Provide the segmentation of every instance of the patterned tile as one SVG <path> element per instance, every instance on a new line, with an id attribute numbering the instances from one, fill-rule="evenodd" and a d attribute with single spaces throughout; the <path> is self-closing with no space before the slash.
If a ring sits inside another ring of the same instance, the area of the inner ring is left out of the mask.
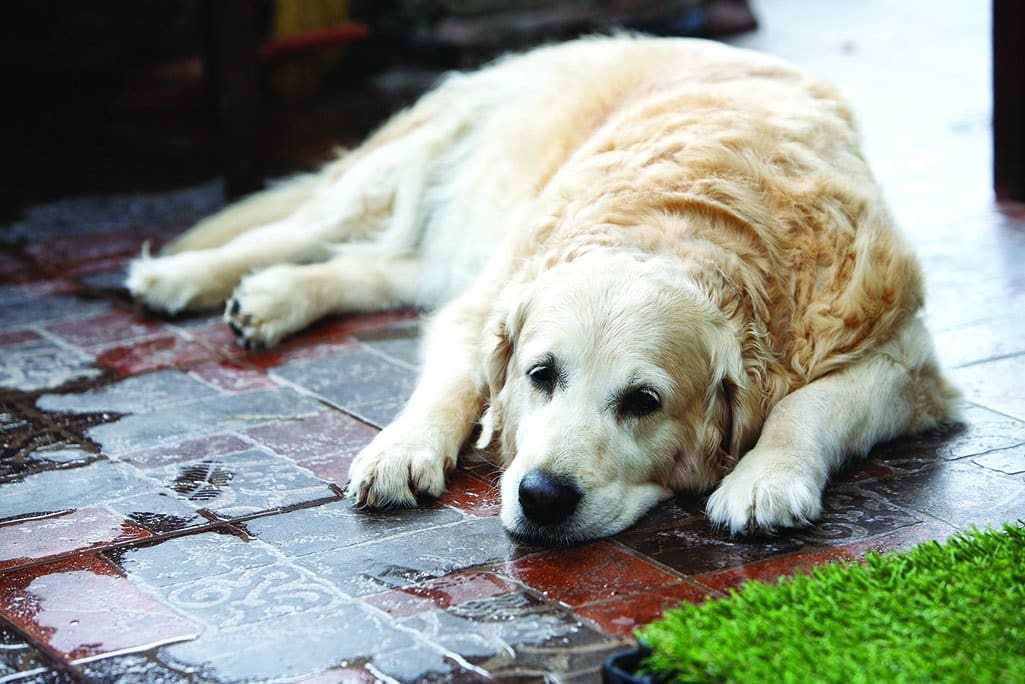
<path id="1" fill-rule="evenodd" d="M 968 461 L 958 461 L 918 472 L 887 479 L 873 485 L 873 489 L 892 503 L 905 509 L 922 512 L 959 529 L 965 529 L 974 524 L 981 527 L 989 524 L 998 525 L 1025 517 L 1025 482 L 978 466 Z"/>
<path id="2" fill-rule="evenodd" d="M 128 506 L 134 497 L 162 493 L 162 488 L 130 466 L 105 460 L 99 460 L 84 467 L 35 473 L 12 485 L 5 485 L 3 495 L 0 499 L 0 521 L 23 520 L 83 508 L 103 507 L 124 514 L 122 508 Z M 176 504 L 172 512 L 179 510 Z"/>
<path id="3" fill-rule="evenodd" d="M 141 539 L 150 536 L 149 532 L 129 522 L 108 510 L 100 508 L 82 508 L 77 510 L 57 513 L 52 515 L 25 520 L 0 526 L 0 569 L 10 568 L 30 562 L 54 557 L 109 544 Z"/>
<path id="4" fill-rule="evenodd" d="M 230 576 L 239 571 L 265 567 L 279 562 L 280 558 L 267 544 L 245 541 L 237 535 L 215 529 L 103 552 L 133 583 L 153 589 L 162 597 L 178 587 L 194 586 L 204 581 L 211 581 Z"/>
<path id="5" fill-rule="evenodd" d="M 598 543 L 525 557 L 501 567 L 499 571 L 536 590 L 547 598 L 569 606 L 577 606 L 676 582 L 679 578 L 627 553 L 607 543 Z"/>
<path id="6" fill-rule="evenodd" d="M 576 610 L 577 614 L 598 624 L 602 630 L 610 634 L 626 637 L 631 636 L 634 630 L 659 618 L 665 611 L 682 603 L 697 603 L 708 599 L 711 594 L 701 586 L 688 582 L 679 582 L 672 584 L 659 586 L 655 588 L 580 607 Z"/>
<path id="7" fill-rule="evenodd" d="M 310 390 L 336 406 L 380 428 L 389 423 L 404 405 L 412 391 L 415 381 L 415 372 L 404 366 L 393 363 L 374 353 L 359 347 L 346 347 L 329 356 L 308 360 L 291 362 L 274 369 L 272 374 Z"/>
<path id="8" fill-rule="evenodd" d="M 390 358 L 414 368 L 420 366 L 419 345 L 419 339 L 421 332 L 419 321 L 410 321 L 412 322 L 383 329 L 356 334 L 356 339 L 380 353 Z"/>
<path id="9" fill-rule="evenodd" d="M 126 416 L 115 422 L 95 427 L 88 431 L 88 436 L 102 446 L 104 454 L 117 455 L 138 451 L 163 444 L 278 421 L 302 418 L 320 412 L 323 407 L 315 400 L 285 389 L 255 391 L 226 396 L 212 396 L 184 405 L 169 406 L 153 412 Z"/>
<path id="10" fill-rule="evenodd" d="M 930 541 L 943 542 L 956 532 L 955 528 L 943 522 L 932 520 L 926 520 L 921 523 L 912 526 L 901 528 L 893 532 L 861 540 L 842 546 L 838 550 L 854 558 L 861 558 L 870 551 L 880 553 L 905 551 L 919 544 Z"/>
<path id="11" fill-rule="evenodd" d="M 685 576 L 694 576 L 727 569 L 771 557 L 785 554 L 799 549 L 803 543 L 787 535 L 771 536 L 757 536 L 732 538 L 726 533 L 712 527 L 704 517 L 688 519 L 676 526 L 653 530 L 630 530 L 616 537 L 617 540 L 640 554 L 651 558 Z"/>
<path id="12" fill-rule="evenodd" d="M 876 447 L 869 456 L 869 461 L 897 471 L 909 472 L 932 466 L 942 461 L 953 460 L 985 453 L 991 451 L 1025 444 L 1025 422 L 1001 414 L 980 406 L 969 404 L 963 407 L 963 422 L 957 425 L 930 431 L 916 436 L 896 440 Z"/>
<path id="13" fill-rule="evenodd" d="M 193 365 L 216 360 L 216 356 L 204 346 L 175 334 L 167 333 L 126 345 L 107 348 L 97 354 L 97 363 L 123 376 L 133 375 L 168 368 L 186 368 Z"/>
<path id="14" fill-rule="evenodd" d="M 223 392 L 236 393 L 260 389 L 270 389 L 277 385 L 263 372 L 249 368 L 241 364 L 223 359 L 203 363 L 190 367 L 189 374 L 199 379 L 209 385 Z"/>
<path id="15" fill-rule="evenodd" d="M 64 658 L 73 661 L 98 655 L 195 638 L 202 630 L 201 626 L 182 617 L 135 587 L 106 563 L 94 556 L 85 556 L 6 573 L 0 587 L 0 613 Z"/>
<path id="16" fill-rule="evenodd" d="M 486 682 L 492 679 L 481 673 L 475 673 L 467 670 L 450 658 L 446 657 L 439 649 L 420 645 L 394 652 L 375 655 L 368 666 L 368 670 L 394 681 L 412 684 L 443 682 Z"/>
<path id="17" fill-rule="evenodd" d="M 252 444 L 236 436 L 228 434 L 226 435 L 212 435 L 166 444 L 121 455 L 118 459 L 144 469 L 157 468 L 168 464 L 207 459 L 212 459 L 229 454 L 248 450 L 252 448 Z"/>
<path id="18" fill-rule="evenodd" d="M 207 684 L 217 681 L 215 675 L 210 669 L 200 665 L 172 665 L 164 662 L 162 648 L 139 654 L 135 653 L 104 658 L 79 664 L 78 668 L 89 681 L 102 682 L 114 682 L 128 684 Z"/>
<path id="19" fill-rule="evenodd" d="M 366 597 L 365 602 L 395 617 L 404 617 L 435 608 L 445 608 L 471 600 L 486 598 L 518 590 L 519 586 L 508 581 L 493 573 L 471 572 L 452 575 L 425 582 L 421 585 L 412 586 Z"/>
<path id="20" fill-rule="evenodd" d="M 972 462 L 988 469 L 1012 475 L 1017 475 L 1025 473 L 1025 445 L 987 453 L 971 458 Z"/>
<path id="21" fill-rule="evenodd" d="M 824 491 L 822 518 L 811 525 L 792 532 L 793 538 L 816 544 L 838 545 L 848 543 L 919 523 L 921 519 L 914 514 L 906 511 L 872 492 L 858 487 L 834 483 Z"/>
<path id="22" fill-rule="evenodd" d="M 84 352 L 60 346 L 48 340 L 36 340 L 5 346 L 0 360 L 0 388 L 8 388 L 28 392 L 58 387 L 72 381 L 97 377 L 102 373 L 94 364 L 93 357 Z"/>
<path id="23" fill-rule="evenodd" d="M 378 430 L 341 412 L 332 410 L 303 419 L 273 423 L 245 431 L 246 437 L 266 446 L 273 452 L 287 457 L 324 480 L 344 487 L 348 480 L 348 469 L 353 457 L 374 438 Z"/>
<path id="24" fill-rule="evenodd" d="M 86 348 L 96 348 L 154 336 L 164 333 L 163 327 L 136 314 L 120 310 L 112 310 L 105 313 L 83 319 L 50 324 L 45 328 L 52 334 L 71 344 Z"/>
<path id="25" fill-rule="evenodd" d="M 1025 377 L 1025 354 L 1018 355 L 960 368 L 953 372 L 954 377 L 963 389 L 967 399 L 1025 422 L 1025 394 L 1021 392 L 1020 378 Z"/>
<path id="26" fill-rule="evenodd" d="M 271 679 L 289 681 L 300 677 L 314 675 L 345 664 L 350 660 L 376 653 L 400 650 L 414 643 L 411 635 L 392 626 L 388 620 L 355 603 L 336 603 L 327 608 L 311 609 L 298 614 L 285 615 L 274 621 L 272 630 L 263 623 L 219 630 L 208 630 L 199 639 L 165 648 L 163 657 L 175 668 L 203 665 L 215 680 L 230 681 L 250 680 L 263 681 Z"/>
<path id="27" fill-rule="evenodd" d="M 614 652 L 623 649 L 624 643 L 584 624 L 567 611 L 541 602 L 524 592 L 513 592 L 488 598 L 470 601 L 448 608 L 420 613 L 400 621 L 403 626 L 416 632 L 424 639 L 448 651 L 460 654 L 465 660 L 492 676 L 526 675 L 537 677 L 575 671 L 598 665 Z"/>
<path id="28" fill-rule="evenodd" d="M 146 237 L 136 231 L 113 231 L 104 233 L 101 240 L 93 235 L 71 235 L 28 244 L 25 251 L 36 259 L 38 263 L 50 269 L 65 269 L 71 265 L 97 261 L 108 261 L 113 257 L 130 257 L 139 253 Z"/>
<path id="29" fill-rule="evenodd" d="M 474 568 L 484 564 L 508 561 L 537 549 L 520 545 L 508 537 L 496 518 L 478 518 L 456 524 L 417 531 L 414 545 L 411 537 L 399 536 L 354 546 L 345 546 L 327 551 L 298 556 L 295 562 L 332 582 L 344 592 L 353 596 L 362 596 L 419 584 L 427 580 Z"/>
<path id="30" fill-rule="evenodd" d="M 108 310 L 110 306 L 104 302 L 87 299 L 69 294 L 36 295 L 25 286 L 0 286 L 0 329 L 7 331 L 34 325 L 74 318 L 79 319 L 91 317 Z"/>
<path id="31" fill-rule="evenodd" d="M 100 413 L 106 412 L 128 414 L 148 413 L 164 407 L 177 406 L 217 395 L 216 391 L 178 370 L 166 370 L 124 379 L 105 386 L 75 393 L 42 395 L 36 402 L 37 407 L 47 412 Z"/>
<path id="32" fill-rule="evenodd" d="M 338 496 L 320 480 L 315 478 L 289 460 L 258 449 L 243 451 L 200 460 L 171 465 L 149 471 L 150 475 L 178 494 L 179 498 L 213 512 L 222 517 L 238 517 Z"/>
<path id="33" fill-rule="evenodd" d="M 739 589 L 745 582 L 752 581 L 774 583 L 780 578 L 798 573 L 806 573 L 814 567 L 827 563 L 846 562 L 852 560 L 853 556 L 842 548 L 817 548 L 778 558 L 774 558 L 731 569 L 696 577 L 694 581 L 723 594 Z"/>
<path id="34" fill-rule="evenodd" d="M 497 483 L 482 480 L 464 469 L 459 468 L 449 476 L 446 485 L 447 489 L 440 499 L 441 504 L 452 507 L 469 515 L 482 517 L 493 516 L 500 514 L 501 494 Z"/>
<path id="35" fill-rule="evenodd" d="M 245 522 L 246 529 L 257 538 L 268 543 L 289 558 L 296 558 L 310 554 L 333 553 L 344 554 L 346 548 L 391 537 L 419 538 L 424 531 L 441 526 L 446 529 L 463 518 L 457 513 L 445 508 L 421 509 L 404 509 L 389 511 L 374 511 L 358 510 L 345 500 Z"/>

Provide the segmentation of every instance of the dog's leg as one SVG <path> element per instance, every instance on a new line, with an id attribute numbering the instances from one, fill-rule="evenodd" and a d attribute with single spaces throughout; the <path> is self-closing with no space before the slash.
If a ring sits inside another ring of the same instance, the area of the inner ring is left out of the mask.
<path id="1" fill-rule="evenodd" d="M 897 337 L 849 367 L 827 375 L 786 396 L 770 412 L 756 446 L 742 458 L 709 499 L 706 511 L 713 523 L 729 528 L 732 534 L 806 524 L 820 517 L 822 493 L 831 470 L 853 455 L 864 455 L 877 443 L 907 433 L 927 429 L 956 416 L 957 392 L 946 383 L 935 362 L 930 337 L 919 319 L 910 320 Z"/>
<path id="2" fill-rule="evenodd" d="M 424 265 L 419 257 L 412 253 L 401 253 L 373 244 L 353 245 L 336 248 L 336 255 L 324 262 L 304 265 L 284 264 L 273 266 L 243 278 L 226 305 L 224 317 L 236 334 L 241 345 L 247 349 L 274 346 L 285 336 L 328 314 L 370 311 L 416 304 L 424 274 Z"/>
<path id="3" fill-rule="evenodd" d="M 358 505 L 379 508 L 415 506 L 418 496 L 438 497 L 444 492 L 446 475 L 455 467 L 460 448 L 468 438 L 483 407 L 480 373 L 481 336 L 491 297 L 472 287 L 469 292 L 442 309 L 429 324 L 423 343 L 424 367 L 416 389 L 401 414 L 374 439 L 356 458 L 350 468 L 347 493 Z"/>

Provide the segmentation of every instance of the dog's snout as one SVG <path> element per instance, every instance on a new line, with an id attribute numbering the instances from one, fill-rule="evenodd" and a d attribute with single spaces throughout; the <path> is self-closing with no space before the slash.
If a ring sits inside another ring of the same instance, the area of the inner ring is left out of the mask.
<path id="1" fill-rule="evenodd" d="M 521 480 L 519 487 L 519 502 L 524 515 L 535 524 L 546 526 L 555 525 L 563 522 L 573 514 L 582 495 L 580 489 L 569 479 L 538 470 L 534 470 L 526 474 Z"/>

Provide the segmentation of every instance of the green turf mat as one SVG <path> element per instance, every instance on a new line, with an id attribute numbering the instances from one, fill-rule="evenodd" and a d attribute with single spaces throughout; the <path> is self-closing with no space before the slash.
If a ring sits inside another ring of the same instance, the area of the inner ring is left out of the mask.
<path id="1" fill-rule="evenodd" d="M 821 566 L 804 575 L 781 579 L 778 584 L 748 583 L 727 598 L 675 609 L 637 634 L 655 650 L 642 667 L 670 682 L 871 682 L 1025 682 L 1025 522 L 999 530 L 973 531 L 952 537 L 946 543 L 928 542 L 904 553 L 866 555 L 864 562 Z"/>

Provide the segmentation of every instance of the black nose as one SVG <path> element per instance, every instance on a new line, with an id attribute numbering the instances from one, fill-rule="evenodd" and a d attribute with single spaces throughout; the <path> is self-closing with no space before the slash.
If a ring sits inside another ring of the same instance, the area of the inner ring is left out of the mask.
<path id="1" fill-rule="evenodd" d="M 519 486 L 519 502 L 524 514 L 530 521 L 543 526 L 550 526 L 564 522 L 575 510 L 582 495 L 578 487 L 567 478 L 550 474 L 540 470 L 535 470 L 526 474 L 522 479 Z"/>

